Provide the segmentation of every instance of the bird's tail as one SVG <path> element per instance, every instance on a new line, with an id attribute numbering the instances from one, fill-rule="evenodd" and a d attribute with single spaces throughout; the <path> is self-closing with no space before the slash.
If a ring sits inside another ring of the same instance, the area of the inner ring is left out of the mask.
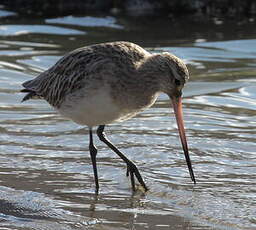
<path id="1" fill-rule="evenodd" d="M 37 96 L 36 92 L 28 89 L 23 89 L 19 92 L 27 93 L 24 97 L 21 102 L 23 102 L 32 98 L 36 96 Z"/>

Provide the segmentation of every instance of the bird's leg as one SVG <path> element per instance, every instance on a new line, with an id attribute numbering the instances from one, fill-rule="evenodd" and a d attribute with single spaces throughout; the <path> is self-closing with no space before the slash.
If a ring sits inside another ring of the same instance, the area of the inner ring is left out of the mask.
<path id="1" fill-rule="evenodd" d="M 105 125 L 100 125 L 97 130 L 97 134 L 100 140 L 103 142 L 117 154 L 127 165 L 127 176 L 131 175 L 130 176 L 131 180 L 131 183 L 133 191 L 135 191 L 135 185 L 134 178 L 134 174 L 139 182 L 143 187 L 145 190 L 146 191 L 148 190 L 141 176 L 139 171 L 134 163 L 131 161 L 123 154 L 107 139 L 105 134 L 104 131 Z"/>
<path id="2" fill-rule="evenodd" d="M 90 128 L 89 132 L 90 138 L 89 147 L 91 159 L 93 167 L 95 183 L 95 192 L 98 193 L 99 187 L 98 179 L 97 166 L 96 161 L 97 149 L 94 145 L 93 142 L 93 138 L 92 129 Z"/>

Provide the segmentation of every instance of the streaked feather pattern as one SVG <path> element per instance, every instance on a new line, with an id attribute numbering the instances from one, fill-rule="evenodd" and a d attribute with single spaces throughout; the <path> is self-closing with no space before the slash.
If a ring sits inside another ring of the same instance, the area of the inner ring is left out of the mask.
<path id="1" fill-rule="evenodd" d="M 67 95 L 84 87 L 89 82 L 92 77 L 101 76 L 107 71 L 115 72 L 114 67 L 119 66 L 121 70 L 126 62 L 127 72 L 129 68 L 134 69 L 137 62 L 144 58 L 147 52 L 137 45 L 127 42 L 116 42 L 114 43 L 106 43 L 80 48 L 69 53 L 59 60 L 54 66 L 42 73 L 36 78 L 23 83 L 23 86 L 30 91 L 29 96 L 25 96 L 23 101 L 31 98 L 36 95 L 42 97 L 46 100 L 53 106 L 58 108 L 61 104 Z M 105 74 L 106 78 L 109 74 Z"/>

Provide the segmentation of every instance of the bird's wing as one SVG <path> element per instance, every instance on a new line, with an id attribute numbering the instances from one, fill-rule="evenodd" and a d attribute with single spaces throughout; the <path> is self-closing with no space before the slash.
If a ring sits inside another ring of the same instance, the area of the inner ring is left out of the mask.
<path id="1" fill-rule="evenodd" d="M 90 50 L 85 48 L 74 51 L 66 55 L 62 58 L 52 67 L 39 75 L 39 76 L 32 80 L 27 81 L 23 84 L 24 88 L 32 91 L 47 100 L 50 104 L 54 106 L 58 106 L 62 101 L 66 95 L 73 92 L 73 91 L 83 87 L 83 81 L 88 77 L 100 70 L 100 69 L 104 64 L 107 60 L 101 56 L 97 55 Z"/>
<path id="2" fill-rule="evenodd" d="M 34 79 L 23 83 L 24 88 L 34 92 L 39 96 L 44 98 L 52 105 L 58 107 L 67 95 L 85 86 L 89 79 L 101 75 L 98 73 L 106 72 L 108 76 L 115 73 L 114 72 L 125 68 L 134 68 L 135 64 L 133 64 L 145 56 L 145 51 L 137 45 L 131 43 L 121 42 L 119 43 L 106 43 L 103 45 L 96 45 L 80 48 L 69 53 L 59 60 L 54 66 L 42 73 Z"/>

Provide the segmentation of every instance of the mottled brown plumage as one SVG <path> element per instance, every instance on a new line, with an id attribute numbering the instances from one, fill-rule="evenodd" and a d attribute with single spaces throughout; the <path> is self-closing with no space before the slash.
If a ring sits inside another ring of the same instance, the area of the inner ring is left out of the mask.
<path id="1" fill-rule="evenodd" d="M 132 180 L 134 172 L 141 185 L 146 189 L 146 187 L 135 165 L 130 165 L 129 161 L 105 138 L 103 133 L 104 125 L 117 121 L 122 121 L 130 118 L 134 116 L 139 112 L 152 105 L 157 98 L 158 94 L 162 92 L 168 94 L 171 99 L 178 102 L 174 102 L 178 116 L 177 120 L 182 125 L 180 120 L 182 115 L 178 100 L 181 95 L 181 91 L 189 76 L 188 71 L 182 60 L 171 54 L 165 52 L 160 54 L 152 54 L 135 44 L 128 42 L 114 42 L 93 45 L 74 50 L 63 57 L 53 66 L 34 79 L 24 83 L 22 92 L 28 92 L 23 101 L 38 96 L 49 102 L 58 112 L 79 124 L 86 125 L 90 127 L 90 134 L 93 126 L 99 126 L 98 133 L 99 137 L 127 163 L 128 171 L 130 170 Z M 188 154 L 188 152 L 186 157 L 190 171 L 191 177 L 195 182 Z M 95 175 L 95 180 L 97 178 L 96 161 L 95 159 L 94 171 Z M 185 138 L 182 133 L 181 138 L 184 145 Z M 95 148 L 92 148 L 90 153 L 95 152 Z M 134 190 L 134 180 L 132 184 Z"/>
<path id="2" fill-rule="evenodd" d="M 102 81 L 112 84 L 114 88 L 112 93 L 113 97 L 118 97 L 123 90 L 128 88 L 136 93 L 137 89 L 142 92 L 145 87 L 152 87 L 152 91 L 160 91 L 165 89 L 165 83 L 170 83 L 176 77 L 184 84 L 188 77 L 188 72 L 182 61 L 173 55 L 167 53 L 152 55 L 137 45 L 127 42 L 115 42 L 113 43 L 106 43 L 89 46 L 77 49 L 69 53 L 59 60 L 53 67 L 42 73 L 35 79 L 28 81 L 23 84 L 25 88 L 34 92 L 45 99 L 53 106 L 59 108 L 65 97 L 75 91 L 85 87 L 89 87 L 98 88 L 102 86 Z M 169 75 L 166 79 L 161 79 L 161 73 Z M 126 87 L 132 83 L 133 87 Z M 96 80 L 100 81 L 98 86 Z M 163 82 L 163 86 L 158 85 Z M 176 74 L 172 73 L 176 70 Z"/>

